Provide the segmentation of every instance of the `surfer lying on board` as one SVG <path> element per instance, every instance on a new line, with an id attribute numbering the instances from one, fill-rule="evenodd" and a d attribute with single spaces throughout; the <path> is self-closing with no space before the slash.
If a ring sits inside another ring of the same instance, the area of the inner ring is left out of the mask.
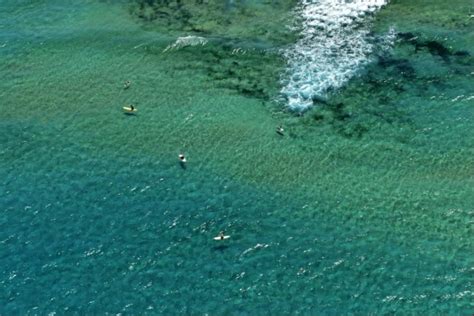
<path id="1" fill-rule="evenodd" d="M 230 238 L 230 236 L 229 235 L 225 235 L 224 232 L 225 231 L 221 231 L 218 235 L 219 236 L 214 237 L 214 240 L 224 240 Z"/>
<path id="2" fill-rule="evenodd" d="M 138 111 L 137 110 L 134 105 L 130 104 L 131 105 L 125 106 L 124 105 L 123 109 L 126 114 L 135 114 L 134 112 Z"/>

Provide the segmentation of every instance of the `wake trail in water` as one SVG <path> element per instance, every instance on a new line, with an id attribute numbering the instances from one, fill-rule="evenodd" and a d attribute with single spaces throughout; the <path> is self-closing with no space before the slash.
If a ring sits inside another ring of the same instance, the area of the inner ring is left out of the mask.
<path id="1" fill-rule="evenodd" d="M 370 29 L 370 24 L 375 13 L 390 0 L 302 0 L 296 10 L 301 29 L 301 37 L 295 45 L 284 51 L 284 55 L 287 60 L 287 70 L 282 80 L 283 87 L 281 92 L 288 101 L 289 108 L 300 111 L 304 110 L 312 106 L 314 99 L 324 99 L 330 90 L 339 88 L 355 75 L 359 69 L 369 62 L 374 48 L 371 40 Z"/>

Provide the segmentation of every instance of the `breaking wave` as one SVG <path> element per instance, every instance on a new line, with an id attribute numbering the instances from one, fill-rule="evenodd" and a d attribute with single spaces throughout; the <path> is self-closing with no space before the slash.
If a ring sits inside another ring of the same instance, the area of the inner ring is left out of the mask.
<path id="1" fill-rule="evenodd" d="M 370 26 L 372 18 L 379 9 L 387 4 L 389 0 L 356 0 L 352 1 L 346 0 L 302 0 L 296 10 L 299 20 L 301 31 L 301 37 L 295 45 L 284 51 L 284 55 L 287 60 L 287 70 L 282 79 L 283 88 L 281 92 L 288 101 L 289 108 L 300 111 L 309 108 L 315 99 L 325 99 L 328 92 L 332 89 L 339 88 L 355 75 L 358 70 L 369 62 L 374 48 L 370 33 Z"/>
<path id="2" fill-rule="evenodd" d="M 206 38 L 197 36 L 186 36 L 184 37 L 178 37 L 176 41 L 172 44 L 168 45 L 164 50 L 163 52 L 166 52 L 170 50 L 174 50 L 183 48 L 189 46 L 196 46 L 200 45 L 202 46 L 208 43 L 208 41 Z"/>

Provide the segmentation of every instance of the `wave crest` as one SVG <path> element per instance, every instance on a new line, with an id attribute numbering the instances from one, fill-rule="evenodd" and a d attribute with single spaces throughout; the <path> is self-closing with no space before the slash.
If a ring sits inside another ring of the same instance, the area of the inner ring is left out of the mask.
<path id="1" fill-rule="evenodd" d="M 168 45 L 164 50 L 163 52 L 164 52 L 175 49 L 180 49 L 189 46 L 205 45 L 208 41 L 206 38 L 197 36 L 186 36 L 184 37 L 178 37 L 176 41 L 172 44 Z"/>

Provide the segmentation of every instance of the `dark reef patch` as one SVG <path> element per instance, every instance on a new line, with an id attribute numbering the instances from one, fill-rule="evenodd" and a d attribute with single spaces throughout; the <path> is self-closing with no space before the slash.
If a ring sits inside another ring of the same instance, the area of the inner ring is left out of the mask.
<path id="1" fill-rule="evenodd" d="M 459 87 L 452 84 L 454 75 L 463 78 L 470 75 L 474 62 L 471 52 L 464 50 L 455 51 L 446 45 L 434 39 L 427 38 L 424 34 L 406 32 L 397 34 L 396 44 L 391 54 L 381 53 L 366 69 L 359 77 L 355 77 L 341 90 L 331 92 L 328 100 L 312 100 L 315 106 L 305 113 L 305 120 L 308 124 L 327 125 L 344 137 L 353 138 L 359 138 L 370 132 L 380 130 L 393 131 L 399 141 L 406 142 L 416 128 L 412 119 L 412 111 L 422 111 L 426 109 L 417 109 L 415 104 L 403 103 L 399 101 L 414 98 L 428 99 L 443 92 L 458 91 Z"/>
<path id="2" fill-rule="evenodd" d="M 404 93 L 407 89 L 406 85 L 414 81 L 417 72 L 408 60 L 385 56 L 378 58 L 377 62 L 369 66 L 364 76 L 355 78 L 344 88 L 338 92 L 334 92 L 326 103 L 316 102 L 315 107 L 307 113 L 311 120 L 320 124 L 328 124 L 339 134 L 348 138 L 360 138 L 373 129 L 389 125 L 396 128 L 406 128 L 411 129 L 409 114 L 397 101 L 401 93 Z"/>
<path id="3" fill-rule="evenodd" d="M 378 65 L 382 68 L 386 69 L 391 72 L 397 72 L 403 77 L 407 79 L 414 79 L 416 76 L 416 72 L 414 68 L 410 63 L 409 59 L 399 59 L 392 57 L 387 57 L 379 56 L 378 59 Z M 377 84 L 376 80 L 373 84 Z"/>
<path id="4" fill-rule="evenodd" d="M 426 50 L 433 56 L 439 56 L 444 62 L 449 63 L 451 62 L 451 57 L 467 57 L 471 54 L 467 51 L 454 51 L 446 46 L 442 43 L 436 40 L 430 39 L 424 40 L 422 35 L 417 35 L 413 33 L 409 32 L 401 32 L 397 34 L 398 40 L 403 44 L 413 45 L 415 54 L 420 53 Z"/>
<path id="5" fill-rule="evenodd" d="M 243 95 L 268 101 L 276 97 L 280 88 L 278 79 L 284 65 L 284 60 L 278 52 L 270 49 L 264 49 L 257 43 L 245 43 L 232 39 L 221 38 L 211 40 L 208 44 L 182 48 L 166 52 L 159 50 L 148 50 L 149 53 L 156 54 L 165 59 L 169 58 L 169 65 L 173 71 L 191 71 L 199 73 L 203 76 L 203 83 L 210 88 L 218 88 L 230 90 Z M 248 49 L 240 49 L 245 46 Z"/>
<path id="6" fill-rule="evenodd" d="M 211 87 L 216 87 L 230 90 L 246 96 L 267 100 L 276 98 L 279 92 L 279 80 L 285 61 L 277 51 L 284 46 L 295 42 L 297 34 L 286 26 L 292 21 L 292 9 L 298 1 L 294 0 L 262 1 L 264 2 L 217 0 L 130 0 L 130 12 L 146 29 L 177 37 L 192 35 L 203 37 L 209 42 L 203 46 L 185 47 L 166 54 L 173 57 L 168 60 L 174 71 L 186 71 L 193 70 L 205 75 L 204 81 Z M 163 58 L 162 48 L 147 47 L 147 52 L 158 54 Z"/>
<path id="7" fill-rule="evenodd" d="M 297 0 L 284 0 L 263 2 L 258 4 L 250 1 L 205 0 L 130 0 L 130 13 L 141 21 L 146 28 L 163 32 L 191 32 L 195 34 L 208 35 L 237 36 L 243 38 L 256 38 L 279 43 L 287 44 L 293 42 L 295 34 L 284 26 L 289 24 L 291 8 L 296 4 Z"/>

